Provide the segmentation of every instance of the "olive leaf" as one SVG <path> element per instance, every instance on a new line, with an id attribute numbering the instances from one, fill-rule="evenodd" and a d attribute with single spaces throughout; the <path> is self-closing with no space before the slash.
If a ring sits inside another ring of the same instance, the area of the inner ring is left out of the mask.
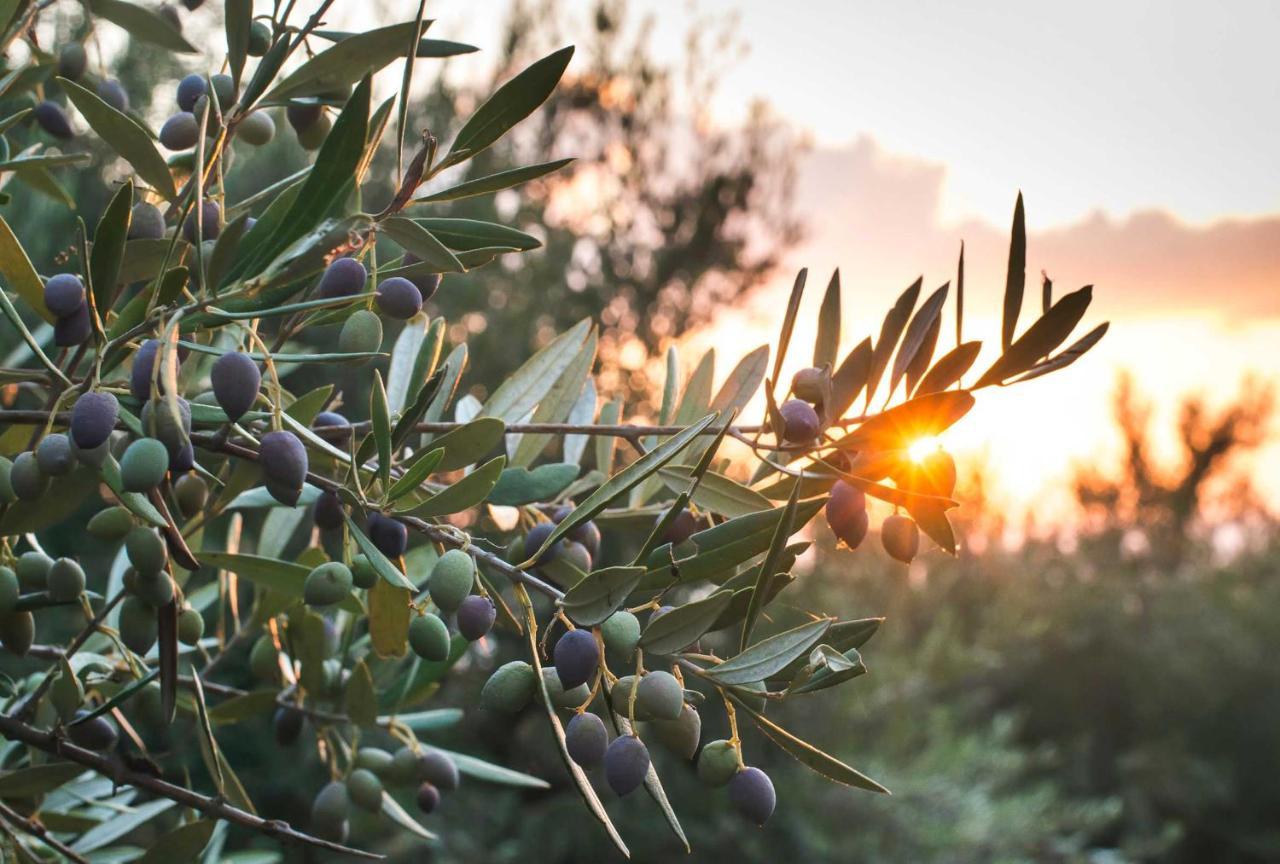
<path id="1" fill-rule="evenodd" d="M 412 203 L 419 204 L 462 200 L 473 197 L 490 194 L 522 184 L 554 172 L 572 163 L 575 158 L 566 158 L 504 171 L 468 180 L 454 186 L 414 198 Z"/>
<path id="2" fill-rule="evenodd" d="M 786 667 L 798 657 L 804 656 L 814 644 L 826 634 L 832 623 L 832 619 L 818 619 L 765 639 L 757 643 L 721 664 L 707 669 L 703 675 L 720 685 L 742 685 L 763 681 Z"/>
<path id="3" fill-rule="evenodd" d="M 613 566 L 594 571 L 566 592 L 559 604 L 566 614 L 580 627 L 592 627 L 601 623 L 616 611 L 634 590 L 645 573 L 645 568 L 634 566 Z"/>
<path id="4" fill-rule="evenodd" d="M 875 343 L 870 357 L 866 380 L 866 404 L 870 406 L 881 379 L 896 348 L 917 301 L 922 285 L 922 277 L 918 279 L 902 293 L 883 320 L 879 336 Z"/>
<path id="5" fill-rule="evenodd" d="M 178 53 L 196 54 L 200 51 L 189 42 L 163 17 L 141 6 L 121 0 L 87 0 L 87 5 L 94 16 L 110 21 L 128 32 L 132 37 Z"/>
<path id="6" fill-rule="evenodd" d="M 671 654 L 685 649 L 708 631 L 732 599 L 732 591 L 718 591 L 705 598 L 673 608 L 648 624 L 642 632 L 639 644 L 648 652 L 661 655 Z"/>
<path id="7" fill-rule="evenodd" d="M 142 178 L 168 200 L 173 201 L 177 194 L 169 167 L 157 149 L 149 132 L 130 116 L 119 111 L 85 88 L 64 78 L 58 78 L 59 84 L 64 88 L 68 98 L 77 108 L 97 134 L 123 158 L 130 163 Z"/>
<path id="8" fill-rule="evenodd" d="M 813 366 L 817 368 L 827 367 L 835 368 L 841 335 L 841 285 L 838 267 L 833 273 L 824 295 L 817 321 L 817 333 L 814 346 Z"/>
<path id="9" fill-rule="evenodd" d="M 1012 226 L 1004 297 L 1001 334 L 1002 338 L 1001 343 L 1002 350 L 1007 353 L 1012 345 L 1018 319 L 1021 309 L 1025 284 L 1026 246 L 1025 214 L 1022 194 L 1019 191 L 1016 201 Z"/>
<path id="10" fill-rule="evenodd" d="M 485 463 L 458 481 L 414 506 L 397 512 L 422 518 L 447 515 L 464 511 L 486 500 L 500 478 L 507 458 L 500 455 Z"/>

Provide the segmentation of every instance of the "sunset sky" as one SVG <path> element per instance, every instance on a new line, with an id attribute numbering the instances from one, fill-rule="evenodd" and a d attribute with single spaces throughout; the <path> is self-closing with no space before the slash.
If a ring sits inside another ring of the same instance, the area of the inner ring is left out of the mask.
<path id="1" fill-rule="evenodd" d="M 1061 290 L 1097 285 L 1090 321 L 1113 319 L 1112 331 L 1096 351 L 1065 373 L 987 397 L 947 442 L 961 454 L 989 455 L 999 467 L 998 490 L 1013 506 L 1047 508 L 1045 500 L 1061 502 L 1072 464 L 1114 458 L 1115 443 L 1107 412 L 1117 373 L 1128 368 L 1163 410 L 1156 417 L 1167 433 L 1178 395 L 1195 390 L 1216 401 L 1232 396 L 1247 372 L 1274 377 L 1280 336 L 1280 174 L 1273 165 L 1280 148 L 1280 113 L 1280 78 L 1270 68 L 1280 4 L 1242 0 L 1225 16 L 1218 7 L 1193 2 L 1032 4 L 1014 2 L 878 4 L 815 0 L 790 7 L 748 0 L 704 0 L 696 4 L 631 5 L 655 11 L 654 50 L 677 58 L 692 20 L 735 18 L 747 52 L 738 60 L 726 57 L 724 85 L 709 111 L 717 123 L 732 126 L 760 98 L 815 144 L 801 165 L 797 211 L 810 216 L 808 239 L 791 257 L 793 267 L 810 266 L 818 296 L 832 268 L 840 266 L 846 287 L 847 345 L 876 330 L 887 304 L 920 273 L 930 287 L 952 278 L 959 241 L 968 245 L 967 331 L 971 338 L 996 336 L 1010 216 L 1018 189 L 1026 194 L 1029 236 L 1028 281 L 1045 268 Z M 778 305 L 792 278 L 789 273 L 743 309 L 726 311 L 711 332 L 694 335 L 694 346 L 717 344 L 723 354 L 775 338 Z M 493 45 L 506 0 L 434 0 L 435 34 Z M 1273 445 L 1251 471 L 1272 498 L 1280 491 L 1280 449 Z M 1030 290 L 1023 326 L 1034 315 Z M 585 11 L 590 3 L 572 0 L 567 8 Z"/>

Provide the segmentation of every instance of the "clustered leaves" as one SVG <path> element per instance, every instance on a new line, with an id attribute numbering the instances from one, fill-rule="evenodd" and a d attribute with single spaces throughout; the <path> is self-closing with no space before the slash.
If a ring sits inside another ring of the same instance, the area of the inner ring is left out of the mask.
<path id="1" fill-rule="evenodd" d="M 957 347 L 935 361 L 948 285 L 919 304 L 919 280 L 892 307 L 879 333 L 841 359 L 839 274 L 825 292 L 812 366 L 779 384 L 806 278 L 797 279 L 769 373 L 769 345 L 744 357 L 714 395 L 711 352 L 682 380 L 675 350 L 655 425 L 625 424 L 619 401 L 602 401 L 593 375 L 598 333 L 588 320 L 557 336 L 482 402 L 461 392 L 468 347 L 446 348 L 446 323 L 428 305 L 444 276 L 538 247 L 535 238 L 505 225 L 403 214 L 428 203 L 509 189 L 565 164 L 552 161 L 414 197 L 420 185 L 481 152 L 541 104 L 564 73 L 573 49 L 556 52 L 507 81 L 454 135 L 443 155 L 429 132 L 403 157 L 406 89 L 374 106 L 373 74 L 401 58 L 407 83 L 416 59 L 466 53 L 471 47 L 423 38 L 422 18 L 354 35 L 323 30 L 324 2 L 304 24 L 251 15 L 252 4 L 227 0 L 227 71 L 178 81 L 172 115 L 153 136 L 115 81 L 88 82 L 83 44 L 42 52 L 0 81 L 0 91 L 42 91 L 43 102 L 0 121 L 5 130 L 31 116 L 57 144 L 85 134 L 55 92 L 134 170 L 62 271 L 42 277 L 0 219 L 3 314 L 23 344 L 3 377 L 21 387 L 0 416 L 0 643 L 36 668 L 8 687 L 0 733 L 14 745 L 2 752 L 0 823 L 11 840 L 80 854 L 104 847 L 178 803 L 192 814 L 147 852 L 147 860 L 188 860 L 229 823 L 368 858 L 346 845 L 353 811 L 369 811 L 426 840 L 436 836 L 403 808 L 405 796 L 430 815 L 468 774 L 482 781 L 537 787 L 545 781 L 429 745 L 422 738 L 462 718 L 463 710 L 426 707 L 453 667 L 484 662 L 469 646 L 512 633 L 524 656 L 498 666 L 467 708 L 513 717 L 538 702 L 584 803 L 624 853 L 599 791 L 625 796 L 643 786 L 679 839 L 685 838 L 651 752 L 655 744 L 686 763 L 751 823 L 765 824 L 777 803 L 770 778 L 746 762 L 745 724 L 830 781 L 878 792 L 884 787 L 767 718 L 767 707 L 844 683 L 866 672 L 860 653 L 881 622 L 775 607 L 809 541 L 796 538 L 820 512 L 843 544 L 856 549 L 869 531 L 868 496 L 893 505 L 878 532 L 887 554 L 909 564 L 925 536 L 952 554 L 955 463 L 940 449 L 917 461 L 907 450 L 962 418 L 979 388 L 1032 378 L 1070 364 L 1100 337 L 1102 328 L 1055 355 L 1088 306 L 1088 288 L 1046 304 L 1039 320 L 1016 337 L 1026 253 L 1021 200 L 1015 218 L 1001 355 L 970 389 L 959 384 L 979 354 L 961 335 L 963 256 L 957 278 Z M 279 747 L 304 749 L 329 772 L 302 830 L 263 820 L 218 744 L 217 729 L 269 713 Z M 279 107 L 301 146 L 318 152 L 311 167 L 240 202 L 225 198 L 235 141 L 258 147 L 272 139 Z M 170 51 L 190 52 L 178 19 L 118 0 L 91 0 L 90 27 L 107 21 Z M 377 214 L 364 209 L 360 187 L 398 105 L 400 189 Z M 45 554 L 46 533 L 81 517 L 89 535 L 116 550 L 106 572 Z M 213 789 L 198 791 L 149 744 L 171 724 L 189 724 Z M 115 782 L 147 794 L 109 833 L 85 805 L 121 800 Z M 46 609 L 81 616 L 80 632 L 63 645 L 37 643 Z M 356 381 L 294 392 L 316 366 L 372 381 L 366 403 Z M 216 682 L 219 671 L 239 663 L 258 684 L 247 691 Z M 736 423 L 764 384 L 765 423 Z M 707 712 L 725 716 L 730 737 L 703 741 Z M 299 337 L 319 331 L 336 351 L 316 354 Z M 731 437 L 742 455 L 721 455 Z M 872 406 L 888 371 L 882 407 Z"/>

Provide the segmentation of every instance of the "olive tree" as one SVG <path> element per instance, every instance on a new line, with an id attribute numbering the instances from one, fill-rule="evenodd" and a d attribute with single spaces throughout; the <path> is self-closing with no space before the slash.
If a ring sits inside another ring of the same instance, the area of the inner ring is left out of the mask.
<path id="1" fill-rule="evenodd" d="M 590 319 L 569 327 L 479 400 L 458 394 L 469 363 L 466 343 L 447 348 L 448 322 L 430 314 L 432 296 L 455 275 L 539 246 L 534 237 L 506 224 L 424 215 L 435 202 L 515 188 L 562 163 L 503 170 L 424 197 L 418 187 L 477 156 L 544 102 L 568 67 L 572 47 L 549 54 L 503 84 L 457 128 L 410 134 L 403 119 L 418 60 L 466 53 L 471 47 L 426 38 L 423 16 L 358 34 L 324 29 L 328 0 L 297 22 L 292 1 L 256 18 L 250 0 L 228 0 L 223 71 L 176 82 L 174 112 L 153 134 L 112 79 L 90 74 L 82 43 L 46 53 L 32 36 L 47 3 L 18 2 L 1 38 L 29 41 L 30 58 L 0 79 L 0 94 L 33 102 L 0 122 L 5 134 L 36 136 L 1 172 L 35 186 L 92 157 L 77 143 L 91 139 L 123 172 L 108 205 L 43 276 L 0 218 L 0 303 L 9 339 L 0 469 L 0 635 L 9 669 L 0 710 L 0 842 L 26 858 L 218 861 L 229 826 L 359 858 L 376 838 L 347 835 L 358 812 L 430 841 L 433 814 L 462 778 L 537 788 L 545 780 L 429 744 L 432 732 L 475 711 L 511 718 L 528 709 L 542 716 L 588 813 L 626 854 L 600 794 L 643 791 L 675 836 L 685 836 L 650 751 L 656 745 L 687 761 L 750 822 L 765 824 L 776 805 L 771 779 L 748 762 L 752 747 L 778 746 L 831 782 L 880 793 L 883 786 L 766 716 L 771 704 L 810 699 L 867 671 L 859 652 L 882 622 L 780 604 L 819 513 L 850 550 L 869 534 L 868 497 L 887 502 L 879 539 L 893 558 L 910 563 L 925 537 L 952 554 L 955 466 L 941 449 L 914 460 L 909 448 L 962 419 L 982 389 L 1037 377 L 1069 365 L 1101 337 L 1106 325 L 1061 349 L 1090 304 L 1089 287 L 1054 299 L 1046 281 L 1041 315 L 1019 335 L 1026 253 L 1021 199 L 1015 212 L 999 359 L 965 387 L 981 343 L 962 338 L 963 254 L 956 280 L 922 299 L 919 279 L 891 307 L 878 334 L 841 356 L 840 280 L 826 287 L 811 365 L 781 382 L 807 274 L 798 275 L 778 340 L 744 356 L 715 393 L 713 354 L 684 377 L 673 351 L 659 418 L 631 423 L 593 380 L 599 332 Z M 269 714 L 278 745 L 324 767 L 309 823 L 295 826 L 258 812 L 223 745 L 238 725 Z M 238 148 L 270 142 L 280 115 L 315 161 L 288 179 L 233 202 L 223 192 Z M 88 27 L 119 27 L 158 50 L 195 53 L 173 8 L 87 0 Z M 524 657 L 499 666 L 467 705 L 438 705 L 439 682 L 485 647 L 501 642 L 520 646 Z M 398 193 L 376 213 L 362 207 L 361 186 L 385 136 L 394 135 Z M 955 297 L 956 346 L 937 357 L 947 298 Z M 373 78 L 398 61 L 399 87 L 376 104 Z M 706 712 L 727 716 L 729 738 L 702 741 Z M 738 420 L 764 393 L 760 421 Z M 334 383 L 302 389 L 317 368 Z M 324 354 L 300 345 L 327 333 Z M 254 687 L 219 682 L 232 669 Z"/>

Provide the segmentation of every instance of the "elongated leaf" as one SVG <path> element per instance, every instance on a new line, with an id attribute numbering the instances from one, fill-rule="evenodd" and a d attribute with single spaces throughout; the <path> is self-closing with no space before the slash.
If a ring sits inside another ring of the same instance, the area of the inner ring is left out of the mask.
<path id="1" fill-rule="evenodd" d="M 733 691 L 728 691 L 740 711 L 745 711 L 765 735 L 787 753 L 819 774 L 835 782 L 889 795 L 889 790 L 875 781 L 832 756 L 795 736 L 746 705 Z"/>
<path id="2" fill-rule="evenodd" d="M 1086 286 L 1078 290 L 1064 295 L 1020 337 L 1009 346 L 1001 357 L 982 375 L 974 386 L 975 389 L 1001 383 L 1009 378 L 1029 370 L 1040 360 L 1062 344 L 1082 318 L 1092 299 L 1092 286 Z"/>
<path id="3" fill-rule="evenodd" d="M 379 550 L 353 520 L 350 514 L 344 514 L 350 534 L 365 555 L 378 573 L 382 582 L 411 591 L 416 587 L 385 554 Z"/>
<path id="4" fill-rule="evenodd" d="M 927 346 L 930 357 L 936 340 L 942 309 L 949 291 L 949 283 L 946 283 L 929 296 L 913 316 L 903 336 L 902 343 L 895 357 L 890 378 L 890 394 L 894 391 L 902 377 L 917 361 L 917 357 Z M 929 338 L 931 332 L 933 337 L 931 345 Z M 912 389 L 909 382 L 908 393 Z M 925 358 L 926 365 L 929 357 Z"/>
<path id="5" fill-rule="evenodd" d="M 944 390 L 957 383 L 968 370 L 976 359 L 981 348 L 981 342 L 975 341 L 960 344 L 938 360 L 921 381 L 914 395 L 925 395 Z"/>
<path id="6" fill-rule="evenodd" d="M 692 494 L 692 500 L 701 508 L 730 518 L 772 508 L 770 500 L 754 490 L 740 484 L 725 475 L 706 470 Z M 677 466 L 659 469 L 658 475 L 671 491 L 678 493 L 689 487 L 691 479 L 688 467 Z"/>
<path id="7" fill-rule="evenodd" d="M 600 435 L 595 438 L 594 454 L 596 469 L 606 476 L 612 472 L 616 445 L 616 440 L 611 436 Z M 599 417 L 599 424 L 604 425 L 611 425 L 619 422 L 622 415 L 622 404 L 620 400 L 615 399 L 602 406 Z"/>
<path id="8" fill-rule="evenodd" d="M 196 54 L 200 51 L 184 38 L 180 32 L 161 16 L 141 6 L 121 0 L 88 0 L 87 4 L 95 17 L 110 21 L 125 30 L 134 38 L 179 53 Z"/>
<path id="9" fill-rule="evenodd" d="M 872 350 L 866 385 L 866 403 L 869 407 L 889 362 L 892 357 L 917 301 L 922 285 L 922 278 L 918 278 L 897 300 L 884 319 L 879 336 Z"/>
<path id="10" fill-rule="evenodd" d="M 418 26 L 417 21 L 409 21 L 353 34 L 345 35 L 331 47 L 317 54 L 278 83 L 265 97 L 267 101 L 275 102 L 306 96 L 323 95 L 343 88 L 359 80 L 369 73 L 378 71 L 395 60 L 407 54 Z"/>
<path id="11" fill-rule="evenodd" d="M 417 505 L 405 511 L 398 511 L 422 518 L 449 515 L 463 511 L 475 506 L 486 500 L 501 475 L 506 462 L 506 457 L 500 455 L 482 465 L 455 483 Z"/>
<path id="12" fill-rule="evenodd" d="M 410 621 L 412 589 L 398 586 L 383 578 L 378 580 L 368 592 L 369 611 L 368 616 L 370 638 L 376 655 L 383 658 L 404 656 L 408 649 L 408 633 Z"/>
<path id="13" fill-rule="evenodd" d="M 133 202 L 133 185 L 130 179 L 124 183 L 112 198 L 97 225 L 90 260 L 95 303 L 100 315 L 104 315 L 110 304 L 119 276 L 131 219 L 131 210 Z"/>
<path id="14" fill-rule="evenodd" d="M 838 442 L 839 448 L 874 451 L 906 449 L 917 440 L 938 435 L 964 416 L 973 406 L 975 399 L 970 391 L 946 391 L 918 397 L 888 410 L 869 419 Z"/>
<path id="15" fill-rule="evenodd" d="M 490 194 L 525 183 L 556 171 L 575 161 L 572 157 L 499 172 L 466 181 L 455 186 L 415 198 L 412 203 L 431 203 L 461 200 L 482 195 Z"/>
<path id="16" fill-rule="evenodd" d="M 819 668 L 815 668 L 812 660 L 801 671 L 802 677 L 788 686 L 789 693 L 793 695 L 808 694 L 831 688 L 865 674 L 867 670 L 860 654 L 856 648 L 850 648 L 840 653 L 830 645 L 823 645 L 814 651 L 820 651 L 823 665 Z"/>
<path id="17" fill-rule="evenodd" d="M 1057 355 L 1036 365 L 1026 374 L 1015 380 L 1026 381 L 1071 365 L 1098 342 L 1106 333 L 1109 328 L 1109 322 L 1104 322 Z"/>
<path id="18" fill-rule="evenodd" d="M 589 377 L 585 382 L 567 417 L 568 422 L 575 425 L 590 425 L 596 416 L 598 394 L 594 379 Z M 564 435 L 563 442 L 564 461 L 581 465 L 589 437 L 585 434 Z"/>
<path id="19" fill-rule="evenodd" d="M 819 368 L 826 366 L 835 369 L 841 335 L 841 287 L 838 267 L 833 273 L 825 293 L 819 313 L 817 335 L 815 340 L 813 366 Z"/>
<path id="20" fill-rule="evenodd" d="M 708 632 L 732 599 L 732 591 L 718 591 L 705 598 L 676 607 L 648 624 L 640 636 L 640 646 L 650 653 L 664 655 L 675 653 L 686 648 Z"/>
<path id="21" fill-rule="evenodd" d="M 591 519 L 613 500 L 627 492 L 674 458 L 693 440 L 717 418 L 718 414 L 711 414 L 667 440 L 616 474 L 603 484 L 559 523 L 537 552 L 530 557 L 530 561 L 536 560 L 548 548 L 576 526 Z"/>
<path id="22" fill-rule="evenodd" d="M 570 45 L 534 63 L 498 89 L 467 121 L 459 132 L 442 164 L 447 167 L 473 157 L 491 145 L 514 126 L 530 114 L 547 99 L 562 76 L 575 51 Z"/>
<path id="23" fill-rule="evenodd" d="M 711 403 L 711 408 L 723 414 L 734 411 L 741 411 L 754 395 L 762 382 L 768 366 L 769 345 L 761 345 L 743 357 L 722 385 Z"/>
<path id="24" fill-rule="evenodd" d="M 356 723 L 362 725 L 372 725 L 377 719 L 377 710 L 376 695 L 373 680 L 367 665 L 362 659 L 351 671 L 344 696 L 344 708 L 347 715 Z"/>
<path id="25" fill-rule="evenodd" d="M 404 217 L 394 216 L 381 222 L 381 230 L 403 248 L 417 256 L 432 267 L 437 272 L 463 272 L 466 268 L 445 244 L 420 223 Z"/>
<path id="26" fill-rule="evenodd" d="M 774 361 L 773 371 L 770 379 L 776 387 L 788 348 L 807 278 L 807 268 L 803 268 L 798 273 L 792 289 L 784 316 Z"/>
<path id="27" fill-rule="evenodd" d="M 224 725 L 237 723 L 250 718 L 270 713 L 277 708 L 277 692 L 272 689 L 260 689 L 230 698 L 207 710 L 208 719 L 212 725 Z"/>
<path id="28" fill-rule="evenodd" d="M 399 415 L 410 400 L 410 387 L 419 354 L 426 340 L 428 321 L 426 315 L 418 315 L 406 322 L 397 338 L 391 353 L 391 359 L 385 384 L 388 408 L 392 415 Z"/>
<path id="29" fill-rule="evenodd" d="M 254 555 L 211 551 L 201 551 L 200 561 L 206 565 L 230 571 L 258 585 L 289 597 L 301 599 L 303 595 L 303 585 L 309 572 L 309 568 L 296 564 Z M 363 611 L 357 598 L 350 596 L 339 604 L 339 608 L 359 614 Z"/>
<path id="30" fill-rule="evenodd" d="M 759 642 L 722 664 L 706 670 L 705 676 L 722 685 L 744 685 L 762 681 L 785 668 L 798 657 L 806 655 L 811 647 L 828 631 L 832 622 L 830 618 L 812 621 Z"/>
<path id="31" fill-rule="evenodd" d="M 1018 319 L 1021 309 L 1025 284 L 1026 246 L 1025 213 L 1022 195 L 1019 191 L 1016 202 L 1012 225 L 1005 291 L 1003 303 L 1002 336 L 1001 346 L 1003 351 L 1007 353 L 1012 345 Z"/>
<path id="32" fill-rule="evenodd" d="M 444 457 L 438 467 L 441 471 L 457 470 L 474 463 L 492 451 L 500 444 L 505 433 L 505 424 L 501 419 L 490 417 L 480 417 L 433 440 L 431 447 L 444 449 Z"/>
<path id="33" fill-rule="evenodd" d="M 493 257 L 495 249 L 502 251 L 527 251 L 541 247 L 540 241 L 528 234 L 501 224 L 469 219 L 445 217 L 415 218 L 415 223 L 429 232 L 457 253 L 465 266 L 474 266 Z M 476 252 L 483 253 L 476 262 L 468 259 L 463 252 Z"/>
<path id="34" fill-rule="evenodd" d="M 532 416 L 532 423 L 558 423 L 566 421 L 591 373 L 596 357 L 598 339 L 596 329 L 592 327 L 586 339 L 560 374 L 549 391 L 540 400 Z M 511 460 L 512 466 L 528 466 L 540 455 L 552 438 L 549 434 L 526 433 L 521 439 Z"/>
<path id="35" fill-rule="evenodd" d="M 169 864 L 180 861 L 194 861 L 209 843 L 216 823 L 211 820 L 196 820 L 182 825 L 160 837 L 145 854 L 134 860 L 134 864 Z"/>
<path id="36" fill-rule="evenodd" d="M 115 815 L 79 837 L 71 846 L 74 851 L 85 854 L 106 846 L 115 840 L 128 834 L 158 815 L 173 807 L 176 802 L 166 799 L 158 799 L 139 805 L 130 812 Z"/>
<path id="37" fill-rule="evenodd" d="M 577 478 L 581 469 L 576 463 L 558 463 L 541 465 L 531 470 L 523 468 L 508 468 L 503 471 L 487 499 L 493 504 L 500 506 L 520 506 L 537 502 L 553 500 Z"/>
<path id="38" fill-rule="evenodd" d="M 867 384 L 871 372 L 873 356 L 872 343 L 869 336 L 851 350 L 844 360 L 832 375 L 832 399 L 828 415 L 831 420 L 843 418 L 861 391 Z"/>
<path id="39" fill-rule="evenodd" d="M 438 836 L 418 823 L 390 794 L 384 790 L 382 802 L 382 812 L 393 822 L 424 840 L 433 841 L 437 840 Z"/>
<path id="40" fill-rule="evenodd" d="M 425 451 L 418 455 L 410 466 L 387 492 L 387 502 L 391 503 L 408 493 L 415 490 L 438 466 L 444 455 L 444 450 L 437 445 L 433 450 Z"/>
<path id="41" fill-rule="evenodd" d="M 53 323 L 54 317 L 45 306 L 43 299 L 43 283 L 23 248 L 7 222 L 0 215 L 0 274 L 4 277 L 5 287 L 14 291 L 46 322 Z"/>
<path id="42" fill-rule="evenodd" d="M 485 404 L 481 416 L 501 418 L 507 422 L 517 422 L 528 414 L 550 391 L 564 371 L 575 361 L 592 331 L 591 319 L 584 319 L 536 353 L 498 387 Z"/>
<path id="43" fill-rule="evenodd" d="M 743 624 L 739 650 L 744 651 L 749 643 L 751 633 L 766 600 L 768 586 L 775 574 L 779 572 L 778 566 L 785 552 L 791 534 L 795 527 L 795 520 L 800 487 L 798 483 L 793 489 L 791 496 L 778 522 L 758 575 Z"/>
<path id="44" fill-rule="evenodd" d="M 224 7 L 225 30 L 228 49 L 228 66 L 234 82 L 239 88 L 244 67 L 247 57 L 252 28 L 253 0 L 226 0 Z M 222 106 L 224 113 L 229 106 Z"/>
<path id="45" fill-rule="evenodd" d="M 601 623 L 616 611 L 636 587 L 645 573 L 645 567 L 629 566 L 614 566 L 595 571 L 566 592 L 560 604 L 565 613 L 580 627 L 592 627 Z"/>
<path id="46" fill-rule="evenodd" d="M 370 413 L 372 433 L 378 451 L 378 475 L 384 489 L 388 486 L 392 455 L 391 450 L 391 426 L 386 394 L 380 372 L 375 370 L 370 399 Z"/>
<path id="47" fill-rule="evenodd" d="M 137 121 L 106 103 L 95 94 L 73 82 L 58 78 L 69 98 L 97 134 L 136 170 L 138 175 L 168 200 L 174 200 L 176 192 L 169 167 L 154 145 L 151 135 Z"/>
<path id="48" fill-rule="evenodd" d="M 77 763 L 56 762 L 19 769 L 0 774 L 0 798 L 25 798 L 36 797 L 59 788 L 84 773 L 86 769 Z"/>

